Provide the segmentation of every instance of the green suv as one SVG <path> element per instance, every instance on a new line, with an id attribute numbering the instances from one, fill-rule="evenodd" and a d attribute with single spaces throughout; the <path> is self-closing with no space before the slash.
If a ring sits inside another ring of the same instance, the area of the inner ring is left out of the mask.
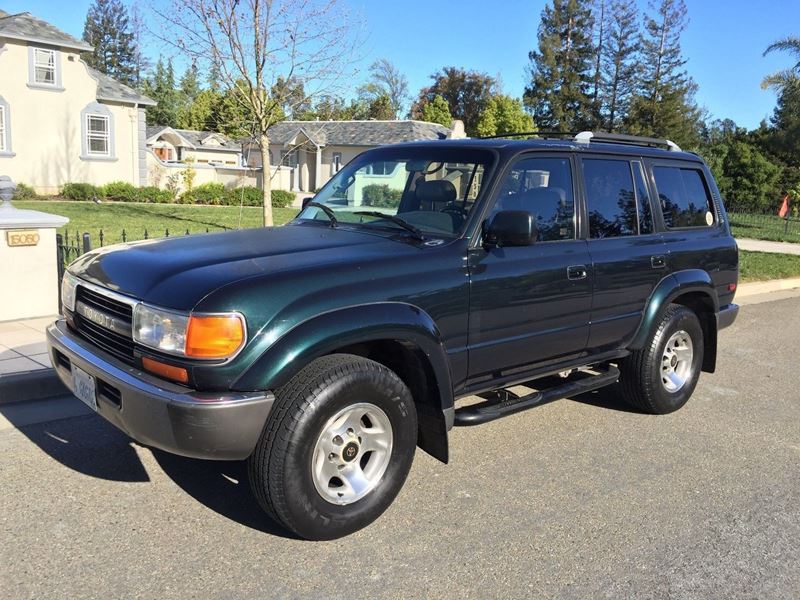
<path id="1" fill-rule="evenodd" d="M 92 251 L 72 263 L 62 281 L 63 317 L 48 328 L 49 351 L 57 372 L 78 398 L 140 443 L 185 456 L 223 460 L 247 460 L 252 489 L 261 506 L 278 522 L 306 539 L 332 539 L 370 524 L 390 505 L 406 479 L 417 446 L 447 463 L 449 431 L 455 426 L 476 425 L 614 383 L 624 399 L 643 412 L 664 414 L 686 404 L 702 372 L 715 370 L 718 331 L 735 320 L 738 253 L 715 181 L 701 159 L 667 141 L 587 132 L 567 140 L 453 140 L 395 145 L 366 151 L 340 170 L 287 226 L 137 242 Z M 506 389 L 524 383 L 531 393 L 516 396 Z M 459 407 L 458 399 L 479 395 L 482 401 Z"/>

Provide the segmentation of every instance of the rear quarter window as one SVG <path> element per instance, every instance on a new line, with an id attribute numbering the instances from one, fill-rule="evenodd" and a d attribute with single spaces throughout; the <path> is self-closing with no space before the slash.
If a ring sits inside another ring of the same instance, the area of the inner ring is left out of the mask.
<path id="1" fill-rule="evenodd" d="M 716 220 L 710 193 L 703 174 L 701 170 L 696 168 L 685 168 L 670 166 L 653 166 L 653 172 L 664 221 L 667 228 L 696 227 L 704 227 L 713 225 Z"/>

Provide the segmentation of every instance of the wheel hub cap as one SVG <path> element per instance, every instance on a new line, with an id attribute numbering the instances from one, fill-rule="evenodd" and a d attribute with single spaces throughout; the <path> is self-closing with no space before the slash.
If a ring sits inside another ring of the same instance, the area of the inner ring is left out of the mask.
<path id="1" fill-rule="evenodd" d="M 360 500 L 377 486 L 389 465 L 393 441 L 392 428 L 388 417 L 382 409 L 370 403 L 359 403 L 347 407 L 336 413 L 323 427 L 316 442 L 312 456 L 312 479 L 318 492 L 325 500 L 334 504 L 345 505 Z"/>
<path id="2" fill-rule="evenodd" d="M 667 342 L 661 362 L 661 379 L 664 387 L 669 393 L 674 393 L 680 390 L 692 376 L 692 365 L 694 353 L 692 339 L 686 331 L 680 330 L 672 335 Z"/>

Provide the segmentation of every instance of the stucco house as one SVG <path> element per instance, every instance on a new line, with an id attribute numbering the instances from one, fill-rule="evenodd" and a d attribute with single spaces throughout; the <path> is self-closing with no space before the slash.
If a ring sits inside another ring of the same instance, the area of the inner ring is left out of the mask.
<path id="1" fill-rule="evenodd" d="M 303 192 L 312 192 L 320 188 L 344 165 L 365 150 L 382 145 L 414 141 L 465 137 L 463 122 L 456 120 L 450 129 L 435 123 L 413 120 L 363 120 L 359 121 L 286 121 L 273 125 L 268 132 L 270 143 L 269 151 L 273 189 L 281 189 Z M 246 164 L 261 168 L 261 154 L 256 142 L 243 140 L 243 151 Z"/>
<path id="2" fill-rule="evenodd" d="M 66 182 L 86 182 L 98 185 L 113 181 L 125 181 L 137 185 L 147 185 L 145 137 L 145 109 L 156 102 L 88 66 L 80 58 L 80 52 L 92 50 L 90 46 L 29 13 L 9 14 L 0 9 L 0 174 L 8 175 L 16 182 L 31 185 L 40 193 L 53 194 Z"/>
<path id="3" fill-rule="evenodd" d="M 256 169 L 243 164 L 241 144 L 221 134 L 213 132 L 179 129 L 164 126 L 146 126 L 146 138 L 148 179 L 151 185 L 164 187 L 171 178 L 177 183 L 176 175 L 191 165 L 195 172 L 195 185 L 211 182 L 222 183 L 228 187 L 238 187 L 244 185 L 260 185 L 260 168 Z"/>

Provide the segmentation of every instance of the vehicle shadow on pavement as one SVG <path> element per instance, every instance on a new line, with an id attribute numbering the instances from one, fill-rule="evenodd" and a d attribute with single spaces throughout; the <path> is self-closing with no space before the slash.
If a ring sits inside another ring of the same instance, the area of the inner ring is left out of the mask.
<path id="1" fill-rule="evenodd" d="M 640 414 L 645 415 L 646 413 L 628 404 L 622 400 L 621 393 L 616 383 L 600 389 L 577 396 L 571 397 L 570 400 L 600 408 L 635 414 Z"/>
<path id="2" fill-rule="evenodd" d="M 0 412 L 24 435 L 41 450 L 59 463 L 72 470 L 95 478 L 120 482 L 150 482 L 148 474 L 133 446 L 130 438 L 95 414 L 34 424 L 14 423 L 14 413 L 10 411 L 3 411 L 0 406 Z"/>
<path id="3" fill-rule="evenodd" d="M 261 509 L 250 490 L 245 461 L 212 461 L 187 458 L 150 448 L 153 456 L 166 475 L 184 491 L 197 501 L 221 515 L 245 526 L 272 535 L 293 539 L 300 539 L 274 521 Z"/>

